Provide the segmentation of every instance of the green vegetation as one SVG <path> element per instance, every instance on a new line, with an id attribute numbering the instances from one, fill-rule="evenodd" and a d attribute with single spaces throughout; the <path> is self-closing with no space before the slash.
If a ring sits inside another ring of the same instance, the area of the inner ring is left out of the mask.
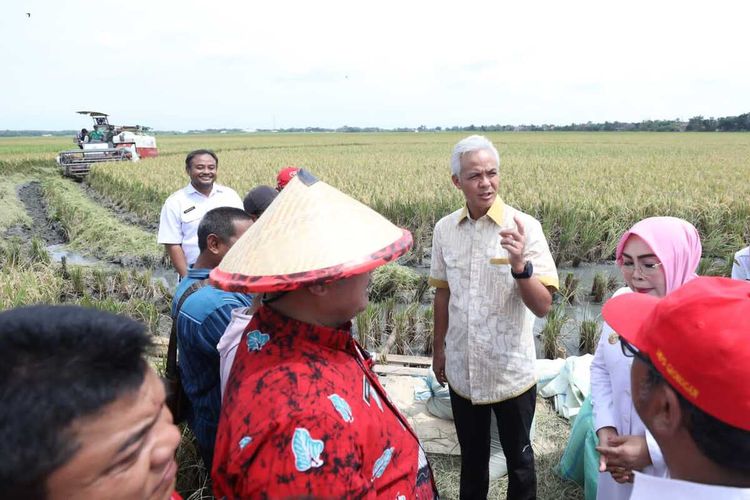
<path id="1" fill-rule="evenodd" d="M 601 321 L 593 319 L 586 318 L 581 321 L 579 328 L 579 351 L 581 355 L 586 354 L 594 354 L 601 334 Z"/>
<path id="2" fill-rule="evenodd" d="M 561 282 L 558 294 L 563 301 L 568 304 L 574 304 L 578 302 L 578 298 L 580 279 L 574 272 L 567 272 L 564 278 Z"/>
<path id="3" fill-rule="evenodd" d="M 607 278 L 604 272 L 596 272 L 593 279 L 591 292 L 590 294 L 592 302 L 597 303 L 602 303 L 607 292 Z"/>
<path id="4" fill-rule="evenodd" d="M 418 273 L 407 267 L 394 263 L 390 263 L 374 270 L 372 274 L 369 294 L 371 300 L 377 302 L 390 298 L 397 298 L 401 302 L 407 302 L 414 297 L 423 280 Z"/>
<path id="5" fill-rule="evenodd" d="M 52 218 L 60 222 L 64 228 L 70 241 L 70 247 L 102 259 L 114 262 L 137 263 L 152 266 L 159 262 L 163 254 L 163 250 L 156 242 L 155 236 L 135 227 L 120 222 L 106 209 L 90 200 L 74 182 L 58 177 L 50 176 L 41 183 L 48 203 Z"/>
<path id="6" fill-rule="evenodd" d="M 701 233 L 705 254 L 700 273 L 727 274 L 732 253 L 750 238 L 750 184 L 736 181 L 750 177 L 750 138 L 749 134 L 593 133 L 487 133 L 501 153 L 500 193 L 504 200 L 541 219 L 557 263 L 578 263 L 612 258 L 616 241 L 624 229 L 641 218 L 654 214 L 682 216 L 695 224 Z M 156 222 L 163 201 L 171 192 L 185 185 L 184 153 L 197 147 L 212 147 L 220 156 L 219 181 L 235 188 L 241 194 L 258 183 L 272 184 L 279 166 L 293 164 L 307 167 L 320 178 L 359 199 L 413 232 L 416 249 L 402 262 L 419 263 L 429 252 L 432 227 L 436 220 L 462 205 L 462 197 L 450 182 L 448 162 L 451 146 L 467 133 L 298 134 L 232 134 L 158 136 L 160 157 L 130 164 L 97 164 L 89 179 L 91 186 L 114 204 L 126 208 L 147 221 Z M 0 138 L 0 196 L 0 229 L 31 224 L 14 192 L 20 184 L 39 178 L 53 218 L 60 221 L 71 239 L 71 248 L 106 260 L 153 265 L 163 257 L 154 235 L 125 224 L 91 200 L 74 183 L 60 179 L 53 162 L 57 151 L 72 147 L 69 138 Z M 372 306 L 359 320 L 362 341 L 380 350 L 388 340 L 395 346 L 412 337 L 415 324 L 428 352 L 431 323 L 430 308 L 416 307 L 414 314 L 420 318 L 411 324 L 404 322 L 403 310 L 431 299 L 424 277 L 405 267 L 391 264 L 373 272 Z M 596 276 L 591 290 L 593 302 L 603 301 L 617 285 L 618 276 Z M 564 276 L 561 294 L 567 302 L 584 299 L 575 275 Z M 103 289 L 101 276 L 93 284 Z"/>
<path id="7" fill-rule="evenodd" d="M 557 263 L 611 260 L 618 238 L 625 229 L 644 217 L 655 215 L 675 215 L 695 223 L 704 241 L 705 255 L 724 259 L 750 239 L 750 184 L 737 180 L 750 178 L 750 135 L 741 133 L 707 134 L 650 133 L 487 133 L 499 148 L 501 160 L 499 193 L 505 201 L 541 219 Z M 155 222 L 165 197 L 185 185 L 184 154 L 195 147 L 212 147 L 220 153 L 219 180 L 243 193 L 258 184 L 273 184 L 278 168 L 288 164 L 305 166 L 323 180 L 361 200 L 414 233 L 418 251 L 431 248 L 431 230 L 437 220 L 462 205 L 461 193 L 450 182 L 449 159 L 451 148 L 466 133 L 404 134 L 383 133 L 379 134 L 286 134 L 159 137 L 160 158 L 124 165 L 96 165 L 90 179 L 91 185 L 116 203 L 129 208 L 143 218 Z"/>
<path id="8" fill-rule="evenodd" d="M 17 225 L 30 226 L 32 222 L 30 217 L 27 214 L 23 205 L 17 197 L 16 193 L 17 187 L 27 181 L 27 178 L 18 174 L 12 174 L 0 179 L 0 232 L 4 232 L 11 227 Z M 0 166 L 0 173 L 3 171 Z"/>
<path id="9" fill-rule="evenodd" d="M 546 317 L 546 321 L 543 327 L 540 335 L 542 344 L 543 357 L 547 359 L 566 358 L 567 354 L 562 340 L 563 328 L 570 318 L 566 312 L 564 303 L 554 304 Z"/>
<path id="10" fill-rule="evenodd" d="M 152 282 L 150 273 L 124 270 L 113 271 L 60 264 L 50 264 L 48 255 L 40 250 L 40 243 L 25 244 L 20 239 L 14 238 L 0 244 L 0 310 L 40 303 L 54 304 L 61 303 L 76 304 L 128 315 L 144 323 L 155 337 L 164 334 L 172 323 L 169 314 L 172 293 L 160 282 Z"/>

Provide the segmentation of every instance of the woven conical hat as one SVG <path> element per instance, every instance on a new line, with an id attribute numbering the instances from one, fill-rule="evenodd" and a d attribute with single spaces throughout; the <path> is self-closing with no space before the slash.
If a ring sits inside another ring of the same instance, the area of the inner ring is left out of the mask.
<path id="1" fill-rule="evenodd" d="M 315 284 L 321 284 L 363 273 L 396 259 L 408 251 L 412 243 L 411 232 L 396 226 L 374 210 L 321 181 L 302 169 L 275 199 L 262 215 L 231 248 L 218 266 L 210 273 L 210 282 L 221 289 L 248 293 L 259 292 L 288 291 Z"/>

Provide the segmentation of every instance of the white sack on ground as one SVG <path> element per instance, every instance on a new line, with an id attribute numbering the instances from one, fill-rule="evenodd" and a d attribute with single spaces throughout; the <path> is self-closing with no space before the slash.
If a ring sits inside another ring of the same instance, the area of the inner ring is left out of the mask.
<path id="1" fill-rule="evenodd" d="M 590 368 L 593 357 L 590 353 L 582 356 L 571 356 L 565 359 L 562 369 L 555 377 L 543 385 L 540 380 L 538 387 L 538 395 L 545 398 L 552 398 L 556 410 L 559 415 L 568 419 L 577 415 L 585 398 L 590 392 Z M 549 360 L 537 360 L 537 365 L 541 361 Z"/>

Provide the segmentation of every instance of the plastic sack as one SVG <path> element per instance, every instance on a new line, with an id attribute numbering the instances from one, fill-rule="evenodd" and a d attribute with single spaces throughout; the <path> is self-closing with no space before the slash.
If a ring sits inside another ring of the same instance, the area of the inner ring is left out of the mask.
<path id="1" fill-rule="evenodd" d="M 595 448 L 598 443 L 593 424 L 593 409 L 590 395 L 584 401 L 574 421 L 568 442 L 558 465 L 556 471 L 562 478 L 574 481 L 584 488 L 585 500 L 595 500 L 597 493 L 599 455 Z"/>
<path id="2" fill-rule="evenodd" d="M 542 384 L 541 379 L 538 385 L 538 395 L 544 398 L 553 398 L 553 402 L 558 415 L 568 419 L 575 417 L 579 411 L 583 401 L 590 394 L 590 367 L 594 356 L 588 354 L 581 356 L 571 356 L 563 361 L 562 368 L 556 376 Z M 537 370 L 538 372 L 541 360 L 537 360 Z"/>

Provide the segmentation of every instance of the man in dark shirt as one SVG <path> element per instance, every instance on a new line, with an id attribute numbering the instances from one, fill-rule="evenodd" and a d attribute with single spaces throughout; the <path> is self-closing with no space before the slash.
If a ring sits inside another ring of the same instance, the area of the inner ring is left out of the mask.
<path id="1" fill-rule="evenodd" d="M 230 321 L 232 308 L 250 306 L 252 299 L 251 295 L 223 291 L 205 283 L 207 285 L 200 288 L 185 299 L 177 317 L 178 363 L 183 388 L 190 402 L 187 421 L 196 438 L 199 450 L 206 466 L 210 470 L 221 402 L 219 371 L 219 354 L 216 346 Z M 207 279 L 211 270 L 218 264 L 229 249 L 252 224 L 250 217 L 241 209 L 230 207 L 221 207 L 208 211 L 198 226 L 198 242 L 200 253 L 194 266 L 189 269 L 186 278 L 180 282 L 173 299 L 173 317 L 181 297 L 195 283 Z"/>

